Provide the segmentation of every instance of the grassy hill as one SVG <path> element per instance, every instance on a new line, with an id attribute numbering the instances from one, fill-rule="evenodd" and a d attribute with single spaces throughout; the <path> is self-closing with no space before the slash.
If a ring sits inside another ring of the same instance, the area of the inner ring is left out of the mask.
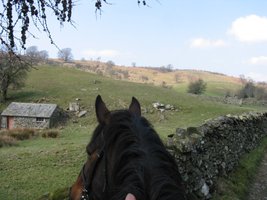
<path id="1" fill-rule="evenodd" d="M 208 83 L 207 88 L 206 94 L 213 96 L 222 96 L 229 92 L 235 94 L 237 90 L 241 88 L 241 82 L 239 78 L 225 75 L 223 74 L 205 71 L 195 70 L 183 70 L 181 69 L 173 70 L 163 67 L 159 68 L 145 67 L 136 67 L 118 66 L 107 63 L 96 61 L 76 61 L 73 63 L 63 63 L 57 60 L 55 61 L 67 67 L 79 69 L 83 71 L 92 72 L 117 79 L 122 80 L 133 82 L 150 84 L 158 86 L 162 86 L 173 87 L 178 91 L 185 92 L 189 83 L 189 82 L 201 79 Z"/>
<path id="2" fill-rule="evenodd" d="M 94 114 L 94 103 L 95 99 L 98 94 L 102 95 L 110 109 L 127 108 L 133 95 L 140 101 L 144 111 L 144 115 L 155 124 L 155 126 L 163 129 L 163 135 L 170 133 L 176 127 L 195 125 L 201 123 L 207 119 L 220 115 L 230 113 L 243 112 L 249 110 L 249 108 L 232 106 L 211 101 L 206 101 L 206 99 L 190 95 L 186 93 L 177 85 L 174 89 L 159 87 L 151 84 L 133 83 L 126 80 L 115 80 L 111 78 L 91 73 L 85 73 L 77 69 L 61 67 L 60 66 L 40 66 L 35 70 L 31 70 L 25 86 L 21 91 L 11 91 L 10 96 L 10 100 L 5 105 L 1 105 L 0 109 L 5 107 L 10 101 L 31 102 L 39 102 L 56 103 L 62 108 L 67 108 L 69 103 L 75 101 L 76 98 L 80 98 L 80 105 L 89 112 L 88 117 L 81 120 L 82 125 L 95 121 Z M 178 112 L 165 112 L 163 114 L 167 120 L 159 122 L 160 116 L 152 107 L 152 102 L 159 102 L 174 105 L 178 110 Z M 218 87 L 225 88 L 233 88 L 238 86 L 233 86 L 234 82 L 227 81 L 223 82 L 223 79 L 216 78 L 212 78 L 211 73 L 207 75 L 209 80 L 208 85 L 214 80 L 221 81 Z M 207 93 L 211 93 L 217 87 L 208 87 Z M 199 72 L 198 74 L 208 74 L 205 72 Z M 229 77 L 224 77 L 226 81 Z M 218 77 L 223 75 L 214 75 Z"/>
<path id="3" fill-rule="evenodd" d="M 133 83 L 128 80 L 115 80 L 111 78 L 90 73 L 86 73 L 82 70 L 50 65 L 52 66 L 38 66 L 36 70 L 32 70 L 29 74 L 25 87 L 19 91 L 11 91 L 9 102 L 0 106 L 2 110 L 10 101 L 25 102 L 38 102 L 55 103 L 65 110 L 68 106 L 69 102 L 73 102 L 76 98 L 80 98 L 80 105 L 89 113 L 83 118 L 79 118 L 77 123 L 73 123 L 71 119 L 61 131 L 59 138 L 53 139 L 47 139 L 39 137 L 35 137 L 29 140 L 19 142 L 18 146 L 0 148 L 0 199 L 18 199 L 23 200 L 36 199 L 42 195 L 60 188 L 69 187 L 75 180 L 86 158 L 85 147 L 89 140 L 96 123 L 94 111 L 94 102 L 97 95 L 101 94 L 108 107 L 112 109 L 127 108 L 131 100 L 131 96 L 135 96 L 140 102 L 142 107 L 143 115 L 150 120 L 162 138 L 165 139 L 168 134 L 174 133 L 177 127 L 187 127 L 201 124 L 207 119 L 231 113 L 236 114 L 253 110 L 264 110 L 260 107 L 242 107 L 224 104 L 213 101 L 211 101 L 184 93 L 178 86 L 173 89 L 160 87 L 151 84 Z M 178 111 L 168 111 L 161 113 L 152 107 L 152 103 L 157 101 L 167 104 L 174 105 Z"/>

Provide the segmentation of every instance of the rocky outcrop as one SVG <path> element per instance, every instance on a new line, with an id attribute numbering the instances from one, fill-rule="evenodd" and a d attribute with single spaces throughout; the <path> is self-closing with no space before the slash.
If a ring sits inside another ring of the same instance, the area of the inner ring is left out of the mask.
<path id="1" fill-rule="evenodd" d="M 208 121 L 204 124 L 198 127 L 190 127 L 186 129 L 177 128 L 176 133 L 169 136 L 167 145 L 176 158 L 179 168 L 179 170 L 187 186 L 187 192 L 195 195 L 199 199 L 209 199 L 214 188 L 217 179 L 221 176 L 225 176 L 236 167 L 241 156 L 255 148 L 266 134 L 267 136 L 267 113 L 249 113 L 238 116 L 229 115 L 221 117 Z"/>
<path id="2" fill-rule="evenodd" d="M 158 102 L 156 102 L 151 105 L 157 110 L 162 111 L 160 112 L 166 111 L 170 111 L 168 110 L 174 111 L 178 111 L 173 105 L 167 104 L 166 105 Z"/>

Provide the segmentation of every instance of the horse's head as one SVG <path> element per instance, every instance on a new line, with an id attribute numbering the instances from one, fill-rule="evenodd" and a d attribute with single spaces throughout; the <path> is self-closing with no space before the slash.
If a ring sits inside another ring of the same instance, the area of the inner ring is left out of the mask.
<path id="1" fill-rule="evenodd" d="M 186 198 L 181 178 L 175 160 L 166 149 L 160 138 L 149 122 L 145 118 L 141 116 L 141 110 L 139 102 L 133 97 L 129 108 L 125 110 L 109 111 L 99 95 L 95 101 L 96 116 L 99 123 L 94 132 L 91 140 L 87 146 L 88 159 L 84 165 L 76 181 L 70 191 L 70 200 L 137 200 L 185 200 Z"/>
<path id="2" fill-rule="evenodd" d="M 90 142 L 86 148 L 88 156 L 88 159 L 81 170 L 79 175 L 76 181 L 70 189 L 70 194 L 69 196 L 71 200 L 107 200 L 108 190 L 109 185 L 108 178 L 111 172 L 111 165 L 107 162 L 112 162 L 112 158 L 109 157 L 112 155 L 112 149 L 107 147 L 106 142 L 108 129 L 112 128 L 111 124 L 115 121 L 118 121 L 118 119 L 115 120 L 116 116 L 116 111 L 110 112 L 107 108 L 105 104 L 102 100 L 101 96 L 97 96 L 96 100 L 95 105 L 96 116 L 99 123 L 94 132 L 92 138 Z M 141 117 L 141 110 L 139 102 L 133 97 L 130 105 L 128 110 L 123 111 L 126 115 L 130 115 L 136 117 Z M 128 191 L 122 199 L 129 200 L 136 200 L 136 197 Z"/>

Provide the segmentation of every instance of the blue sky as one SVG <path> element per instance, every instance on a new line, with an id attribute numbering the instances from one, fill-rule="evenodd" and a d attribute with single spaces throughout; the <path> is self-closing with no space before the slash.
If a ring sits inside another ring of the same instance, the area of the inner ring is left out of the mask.
<path id="1" fill-rule="evenodd" d="M 139 66 L 148 66 L 159 67 L 165 65 L 172 64 L 175 69 L 195 69 L 213 71 L 235 76 L 244 75 L 258 81 L 267 81 L 267 0 L 261 0 L 157 0 L 146 0 L 150 7 L 137 6 L 137 0 L 108 0 L 113 5 L 104 5 L 102 15 L 96 15 L 93 0 L 80 0 L 74 9 L 73 16 L 76 28 L 66 23 L 62 28 L 54 18 L 49 18 L 49 24 L 54 40 L 60 48 L 71 48 L 75 59 L 80 60 L 81 58 L 94 60 L 100 57 L 102 61 L 112 60 L 116 64 L 130 66 L 134 62 Z M 38 50 L 47 50 L 50 57 L 57 57 L 58 50 L 50 44 L 49 40 L 44 33 L 33 31 L 39 39 L 29 39 L 28 46 L 38 46 Z"/>

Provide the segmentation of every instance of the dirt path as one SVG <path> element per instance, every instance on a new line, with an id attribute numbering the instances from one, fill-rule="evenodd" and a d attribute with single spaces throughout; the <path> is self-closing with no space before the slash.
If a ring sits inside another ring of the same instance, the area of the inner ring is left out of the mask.
<path id="1" fill-rule="evenodd" d="M 260 167 L 259 168 L 258 174 L 257 174 L 254 182 L 250 189 L 249 195 L 248 196 L 248 200 L 267 200 L 267 153 L 266 153 Z"/>

